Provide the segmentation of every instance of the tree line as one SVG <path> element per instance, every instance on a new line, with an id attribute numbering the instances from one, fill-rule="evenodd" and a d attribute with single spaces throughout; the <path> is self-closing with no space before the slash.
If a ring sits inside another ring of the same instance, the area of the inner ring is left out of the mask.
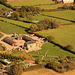
<path id="1" fill-rule="evenodd" d="M 41 20 L 39 23 L 31 25 L 30 30 L 29 28 L 29 32 L 33 32 L 31 33 L 38 31 L 44 30 L 53 29 L 59 27 L 61 24 L 59 21 L 50 19 L 48 18 L 44 18 L 46 19 Z"/>

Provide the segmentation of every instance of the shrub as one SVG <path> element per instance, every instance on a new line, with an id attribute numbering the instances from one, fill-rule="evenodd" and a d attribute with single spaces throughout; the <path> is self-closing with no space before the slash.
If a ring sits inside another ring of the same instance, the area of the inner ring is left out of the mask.
<path id="1" fill-rule="evenodd" d="M 74 48 L 70 45 L 66 45 L 68 46 L 64 47 L 68 50 L 72 50 Z"/>
<path id="2" fill-rule="evenodd" d="M 66 3 L 65 6 L 64 4 L 62 8 L 65 9 L 69 9 L 69 7 Z"/>
<path id="3" fill-rule="evenodd" d="M 47 40 L 51 42 L 54 41 L 54 37 L 52 36 L 47 36 Z"/>

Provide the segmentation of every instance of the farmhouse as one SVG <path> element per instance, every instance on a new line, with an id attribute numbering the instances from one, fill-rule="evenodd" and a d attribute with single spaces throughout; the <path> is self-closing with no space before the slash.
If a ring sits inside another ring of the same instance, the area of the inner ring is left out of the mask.
<path id="1" fill-rule="evenodd" d="M 75 1 L 73 0 L 63 0 L 64 3 L 73 3 Z"/>
<path id="2" fill-rule="evenodd" d="M 75 1 L 73 0 L 57 0 L 64 3 L 73 3 Z"/>
<path id="3" fill-rule="evenodd" d="M 9 38 L 5 38 L 2 40 L 10 45 L 15 46 L 16 44 L 16 42 L 15 42 Z"/>
<path id="4" fill-rule="evenodd" d="M 6 17 L 11 17 L 11 14 L 14 12 L 12 11 L 7 11 L 5 14 Z"/>

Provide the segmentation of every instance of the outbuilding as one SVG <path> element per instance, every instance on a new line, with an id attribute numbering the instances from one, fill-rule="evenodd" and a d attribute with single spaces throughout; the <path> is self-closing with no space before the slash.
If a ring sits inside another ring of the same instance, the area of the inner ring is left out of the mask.
<path id="1" fill-rule="evenodd" d="M 15 42 L 9 38 L 5 38 L 2 40 L 10 45 L 15 46 L 16 44 L 16 42 Z"/>

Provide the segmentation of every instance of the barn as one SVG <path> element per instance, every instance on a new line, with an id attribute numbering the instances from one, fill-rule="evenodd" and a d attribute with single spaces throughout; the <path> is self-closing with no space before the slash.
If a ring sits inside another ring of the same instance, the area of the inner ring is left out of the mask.
<path id="1" fill-rule="evenodd" d="M 5 38 L 2 40 L 10 45 L 15 46 L 16 44 L 16 42 L 15 42 L 9 38 Z"/>

